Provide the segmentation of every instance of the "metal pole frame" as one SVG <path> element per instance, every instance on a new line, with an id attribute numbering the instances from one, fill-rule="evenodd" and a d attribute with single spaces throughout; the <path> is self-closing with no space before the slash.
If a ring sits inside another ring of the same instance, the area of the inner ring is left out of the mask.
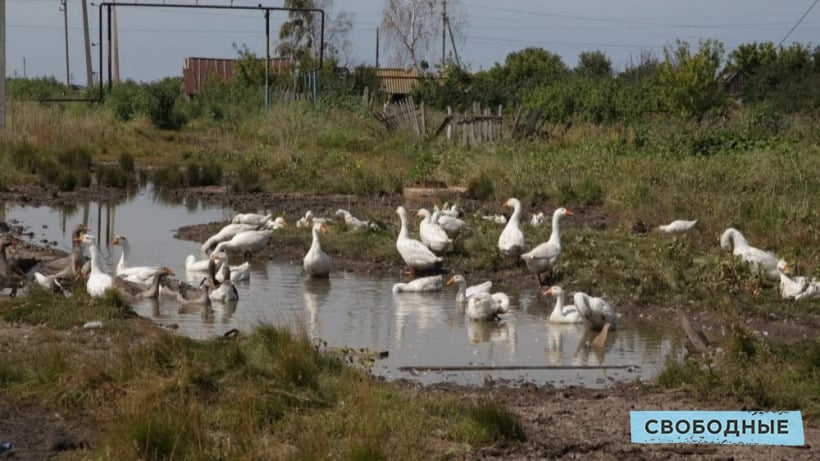
<path id="1" fill-rule="evenodd" d="M 321 69 L 324 64 L 325 48 L 325 10 L 318 8 L 288 8 L 259 5 L 255 6 L 235 5 L 190 5 L 178 3 L 116 3 L 117 7 L 175 8 L 186 8 L 220 10 L 256 10 L 265 12 L 265 28 L 266 35 L 270 35 L 270 11 L 278 11 L 320 13 L 322 28 L 319 43 L 319 64 L 313 70 Z M 111 35 L 111 8 L 115 3 L 109 2 L 101 2 L 100 7 L 100 43 L 102 43 L 102 9 L 106 8 L 108 12 L 108 31 Z M 266 43 L 265 69 L 267 75 L 267 70 L 270 66 L 270 38 L 266 36 Z M 108 76 L 108 90 L 112 88 L 111 73 L 111 64 L 109 59 Z M 102 45 L 99 50 L 100 56 L 100 69 L 102 69 Z M 100 100 L 102 100 L 102 78 L 100 78 Z M 267 94 L 268 79 L 266 74 L 265 83 L 265 93 Z M 111 45 L 109 42 L 109 55 Z"/>
<path id="2" fill-rule="evenodd" d="M 100 74 L 99 79 L 99 92 L 96 98 L 50 98 L 37 100 L 41 102 L 104 102 L 104 88 L 102 71 L 103 67 L 103 9 L 106 9 L 108 64 L 107 71 L 108 91 L 113 87 L 111 62 L 111 10 L 114 5 L 121 7 L 183 8 L 196 9 L 241 10 L 257 10 L 265 12 L 267 42 L 265 50 L 269 50 L 269 11 L 306 12 L 319 13 L 321 18 L 320 51 L 318 65 L 311 71 L 317 71 L 323 67 L 324 48 L 325 14 L 324 9 L 312 8 L 290 8 L 265 6 L 223 5 L 212 5 L 161 3 L 115 3 L 104 1 L 99 4 L 99 23 L 98 52 Z M 270 58 L 266 55 L 266 74 L 270 64 Z M 268 96 L 268 79 L 266 75 L 266 101 Z"/>

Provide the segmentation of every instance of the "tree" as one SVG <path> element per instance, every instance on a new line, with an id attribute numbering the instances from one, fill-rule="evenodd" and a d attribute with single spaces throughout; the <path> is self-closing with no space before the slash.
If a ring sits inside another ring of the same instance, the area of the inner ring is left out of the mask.
<path id="1" fill-rule="evenodd" d="M 687 41 L 676 40 L 676 48 L 664 47 L 664 61 L 659 68 L 659 98 L 669 111 L 684 117 L 694 116 L 700 118 L 708 111 L 721 103 L 722 95 L 716 77 L 721 63 L 724 50 L 722 43 L 713 39 L 700 40 L 698 52 L 693 54 Z"/>
<path id="2" fill-rule="evenodd" d="M 284 8 L 300 9 L 302 11 L 289 11 L 288 20 L 283 23 L 280 29 L 279 36 L 280 41 L 276 48 L 276 52 L 282 57 L 289 57 L 297 61 L 313 60 L 318 61 L 320 52 L 324 51 L 325 57 L 330 60 L 346 62 L 349 57 L 351 46 L 348 33 L 352 30 L 352 16 L 351 12 L 341 11 L 334 17 L 330 14 L 333 7 L 333 0 L 284 0 Z M 318 12 L 308 11 L 312 9 L 321 9 L 325 11 L 325 26 L 324 49 L 320 50 L 318 45 L 321 41 L 322 28 L 321 16 Z"/>
<path id="3" fill-rule="evenodd" d="M 466 17 L 463 10 L 460 6 L 458 0 L 386 0 L 386 4 L 382 17 L 381 30 L 385 33 L 386 42 L 392 51 L 391 60 L 394 65 L 422 70 L 423 62 L 439 62 L 433 58 L 435 54 L 432 45 L 441 44 L 440 40 L 442 36 L 442 3 L 446 1 L 446 11 L 449 25 L 447 32 L 453 35 L 453 39 L 456 43 L 460 43 L 462 38 L 461 32 L 466 24 Z"/>
<path id="4" fill-rule="evenodd" d="M 755 42 L 748 44 L 742 44 L 736 49 L 731 52 L 728 57 L 727 68 L 733 70 L 739 70 L 751 75 L 755 74 L 761 66 L 768 66 L 775 62 L 777 58 L 777 51 L 772 42 L 764 42 L 759 44 Z"/>
<path id="5" fill-rule="evenodd" d="M 509 87 L 518 89 L 536 87 L 553 81 L 566 75 L 568 70 L 560 56 L 542 48 L 531 47 L 520 51 L 513 52 L 507 55 L 503 66 L 496 64 L 488 73 L 492 78 Z"/>
<path id="6" fill-rule="evenodd" d="M 575 69 L 576 74 L 586 77 L 608 77 L 612 76 L 612 66 L 611 61 L 604 52 L 597 50 L 595 51 L 585 51 L 580 53 L 578 57 L 578 63 Z"/>

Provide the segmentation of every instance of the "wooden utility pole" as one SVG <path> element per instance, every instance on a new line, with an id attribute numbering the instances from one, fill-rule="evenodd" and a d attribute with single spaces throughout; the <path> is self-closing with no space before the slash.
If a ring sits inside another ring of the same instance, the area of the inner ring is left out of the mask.
<path id="1" fill-rule="evenodd" d="M 446 0 L 442 0 L 442 42 L 441 65 L 442 70 L 445 66 L 446 52 L 446 44 L 447 24 L 448 22 L 446 12 Z"/>
<path id="2" fill-rule="evenodd" d="M 91 59 L 91 50 L 89 30 L 88 10 L 87 5 L 87 0 L 82 0 L 82 7 L 83 23 L 85 47 L 86 70 L 87 74 L 87 88 L 90 89 L 93 85 L 93 77 Z"/>
<path id="3" fill-rule="evenodd" d="M 379 29 L 377 26 L 376 31 L 376 45 L 375 68 L 379 69 Z"/>
<path id="4" fill-rule="evenodd" d="M 6 38 L 5 33 L 6 27 L 5 4 L 6 4 L 5 0 L 0 0 L 0 129 L 5 129 L 5 111 L 6 89 L 5 81 L 6 79 Z"/>
<path id="5" fill-rule="evenodd" d="M 119 61 L 118 44 L 118 32 L 116 10 L 117 10 L 115 5 L 111 7 L 112 13 L 112 18 L 111 27 L 113 30 L 112 44 L 113 54 L 113 79 L 115 85 L 120 83 Z M 116 0 L 112 2 L 116 5 Z"/>
<path id="6" fill-rule="evenodd" d="M 68 88 L 71 84 L 70 77 L 69 54 L 68 34 L 67 17 L 67 0 L 61 0 L 61 9 L 64 14 L 64 24 L 65 46 L 66 75 L 66 85 Z"/>

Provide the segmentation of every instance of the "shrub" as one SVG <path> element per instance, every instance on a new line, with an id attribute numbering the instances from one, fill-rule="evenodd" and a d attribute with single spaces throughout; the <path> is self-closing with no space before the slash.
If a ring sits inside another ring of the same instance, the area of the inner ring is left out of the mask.
<path id="1" fill-rule="evenodd" d="M 118 162 L 119 166 L 124 172 L 131 173 L 135 172 L 135 162 L 133 157 L 130 153 L 124 152 L 118 158 Z"/>
<path id="2" fill-rule="evenodd" d="M 467 185 L 467 189 L 465 195 L 469 198 L 480 200 L 488 200 L 494 196 L 494 184 L 492 178 L 487 174 L 482 174 L 480 176 L 470 179 Z"/>

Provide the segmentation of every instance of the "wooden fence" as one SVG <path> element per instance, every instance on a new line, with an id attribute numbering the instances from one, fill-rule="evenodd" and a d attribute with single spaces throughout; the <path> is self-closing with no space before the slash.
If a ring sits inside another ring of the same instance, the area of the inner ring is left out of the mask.
<path id="1" fill-rule="evenodd" d="M 519 108 L 509 126 L 505 127 L 503 109 L 500 105 L 493 110 L 478 103 L 474 103 L 470 111 L 455 115 L 450 106 L 440 123 L 432 123 L 437 128 L 431 133 L 427 132 L 432 118 L 436 118 L 435 112 L 432 117 L 425 110 L 424 103 L 415 104 L 411 96 L 396 103 L 386 104 L 383 108 L 373 111 L 373 115 L 389 130 L 403 128 L 412 131 L 419 137 L 438 136 L 444 135 L 448 139 L 466 145 L 475 145 L 501 142 L 506 139 L 520 139 L 549 136 L 543 128 L 545 121 L 544 114 L 537 110 L 527 111 Z M 363 96 L 363 104 L 369 100 L 366 92 Z"/>
<path id="2" fill-rule="evenodd" d="M 504 138 L 502 108 L 499 104 L 494 114 L 489 108 L 481 108 L 480 103 L 473 103 L 472 113 L 465 113 L 461 115 L 454 116 L 450 107 L 447 108 L 447 114 L 435 133 L 435 137 L 445 132 L 447 139 L 461 140 L 462 145 L 473 145 L 496 142 Z"/>

